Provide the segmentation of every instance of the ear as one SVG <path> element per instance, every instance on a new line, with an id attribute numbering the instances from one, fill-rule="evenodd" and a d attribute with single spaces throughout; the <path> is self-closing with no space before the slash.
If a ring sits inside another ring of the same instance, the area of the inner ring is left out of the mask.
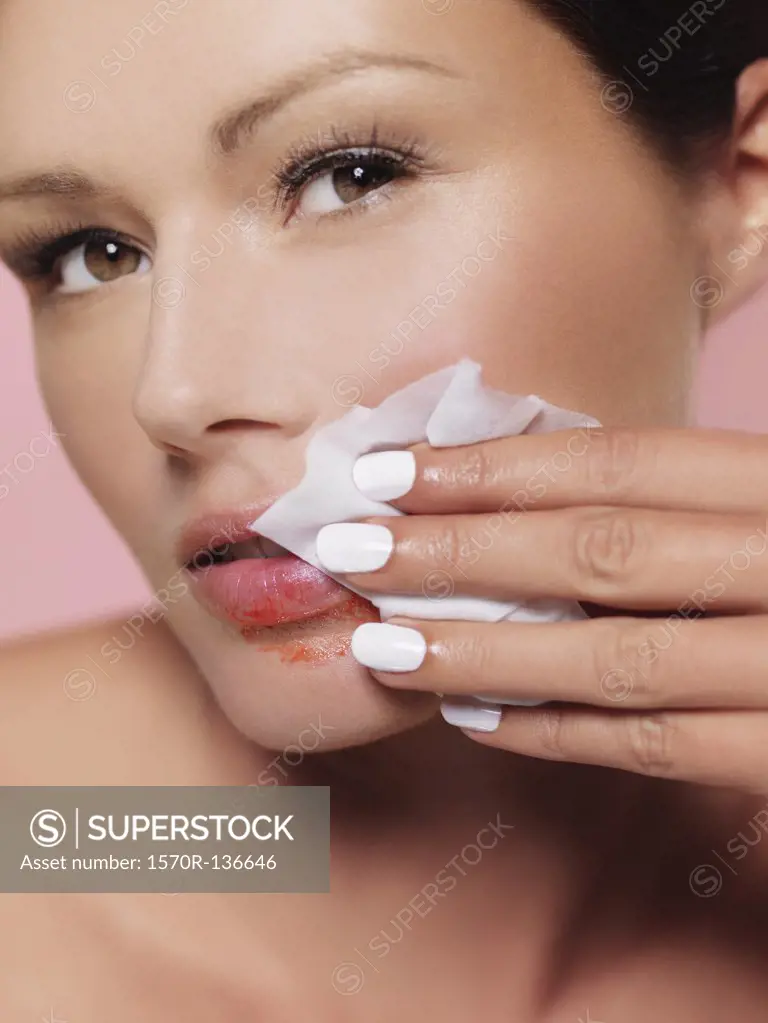
<path id="1" fill-rule="evenodd" d="M 745 70 L 737 83 L 733 129 L 727 164 L 721 178 L 718 222 L 717 241 L 710 241 L 710 266 L 708 279 L 712 290 L 717 290 L 723 298 L 711 308 L 711 323 L 722 319 L 759 289 L 768 279 L 768 59 L 761 59 Z M 721 191 L 725 181 L 725 194 Z"/>

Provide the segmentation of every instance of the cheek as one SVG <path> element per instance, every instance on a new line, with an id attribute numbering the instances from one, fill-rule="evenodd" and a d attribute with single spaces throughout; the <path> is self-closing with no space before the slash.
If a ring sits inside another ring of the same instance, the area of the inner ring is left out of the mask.
<path id="1" fill-rule="evenodd" d="M 64 435 L 63 446 L 79 477 L 121 532 L 128 537 L 144 530 L 144 520 L 149 517 L 152 501 L 147 489 L 156 462 L 162 457 L 150 444 L 132 414 L 132 399 L 141 361 L 146 307 L 139 295 L 95 306 L 92 312 L 56 314 L 40 314 L 35 325 L 37 366 L 42 395 L 53 422 Z"/>
<path id="2" fill-rule="evenodd" d="M 592 412 L 606 422 L 673 422 L 681 416 L 690 379 L 690 357 L 701 328 L 689 289 L 696 275 L 694 248 L 676 228 L 686 215 L 653 188 L 642 194 L 633 179 L 597 183 L 585 174 L 581 187 L 564 195 L 561 178 L 532 180 L 506 192 L 526 199 L 489 210 L 474 203 L 472 216 L 422 218 L 406 230 L 372 231 L 346 250 L 307 253 L 291 267 L 292 286 L 302 300 L 284 309 L 288 337 L 314 338 L 314 346 L 294 355 L 313 362 L 336 406 L 373 405 L 417 377 L 468 356 L 483 364 L 489 383 L 513 391 L 536 392 L 561 405 Z"/>

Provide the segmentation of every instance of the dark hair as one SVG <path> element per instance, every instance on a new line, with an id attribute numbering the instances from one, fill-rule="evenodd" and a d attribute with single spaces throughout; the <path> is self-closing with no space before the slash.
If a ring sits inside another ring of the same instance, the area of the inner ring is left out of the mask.
<path id="1" fill-rule="evenodd" d="M 603 93 L 605 106 L 624 114 L 642 128 L 673 163 L 687 167 L 701 165 L 703 152 L 726 137 L 732 123 L 737 78 L 748 65 L 768 54 L 768 0 L 696 0 L 684 7 L 675 0 L 526 0 L 536 9 L 559 26 L 611 83 Z"/>

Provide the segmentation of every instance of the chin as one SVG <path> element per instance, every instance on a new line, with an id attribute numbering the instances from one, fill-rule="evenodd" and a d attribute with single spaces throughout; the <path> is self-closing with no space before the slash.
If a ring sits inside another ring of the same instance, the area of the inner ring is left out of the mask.
<path id="1" fill-rule="evenodd" d="M 352 632 L 363 620 L 379 620 L 374 608 L 356 606 L 347 614 L 293 625 L 254 630 L 219 621 L 194 602 L 185 602 L 169 612 L 169 624 L 198 667 L 225 715 L 244 736 L 267 750 L 289 753 L 296 764 L 307 754 L 364 745 L 416 727 L 439 714 L 439 698 L 433 694 L 392 691 L 379 684 L 350 654 Z"/>

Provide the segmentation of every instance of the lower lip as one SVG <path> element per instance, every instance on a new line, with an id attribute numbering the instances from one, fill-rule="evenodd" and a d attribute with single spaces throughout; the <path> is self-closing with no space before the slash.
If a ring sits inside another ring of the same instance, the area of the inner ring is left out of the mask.
<path id="1" fill-rule="evenodd" d="M 350 654 L 352 634 L 349 626 L 380 621 L 379 613 L 372 604 L 358 595 L 350 593 L 347 602 L 327 612 L 322 616 L 303 622 L 296 623 L 290 631 L 291 635 L 282 637 L 278 642 L 265 642 L 264 637 L 271 630 L 243 628 L 241 632 L 243 638 L 257 643 L 262 651 L 276 653 L 283 663 L 300 664 L 314 666 L 328 664 Z M 319 624 L 323 625 L 321 629 L 315 628 Z"/>
<path id="2" fill-rule="evenodd" d="M 252 630 L 308 621 L 338 609 L 349 602 L 351 594 L 348 590 L 311 565 L 292 555 L 263 559 L 245 559 L 214 566 L 191 573 L 194 593 L 207 609 L 216 616 Z"/>

